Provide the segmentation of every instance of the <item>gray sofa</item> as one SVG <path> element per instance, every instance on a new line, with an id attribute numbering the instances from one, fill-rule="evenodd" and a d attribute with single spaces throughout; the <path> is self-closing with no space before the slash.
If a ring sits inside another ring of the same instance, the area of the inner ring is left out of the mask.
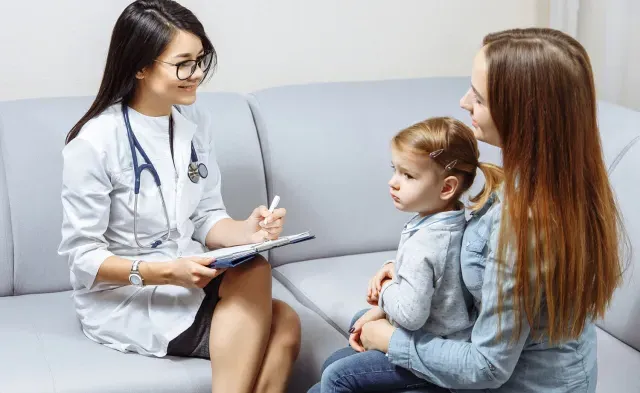
<path id="1" fill-rule="evenodd" d="M 397 212 L 389 200 L 386 183 L 390 174 L 388 145 L 390 137 L 401 128 L 429 116 L 452 115 L 468 122 L 469 116 L 458 107 L 458 101 L 469 85 L 468 78 L 436 78 L 371 82 L 319 84 L 273 88 L 247 95 L 224 93 L 200 93 L 197 104 L 205 106 L 216 118 L 216 151 L 223 176 L 223 192 L 228 209 L 234 217 L 243 218 L 258 204 L 267 204 L 275 193 L 282 197 L 281 205 L 289 210 L 285 233 L 312 230 L 317 240 L 271 252 L 274 297 L 287 301 L 302 317 L 303 347 L 288 391 L 303 392 L 318 379 L 321 365 L 330 353 L 346 344 L 346 332 L 351 315 L 366 305 L 364 298 L 366 282 L 384 260 L 394 255 L 400 230 L 408 215 Z M 0 393 L 209 392 L 210 377 L 209 363 L 205 360 L 173 358 L 158 359 L 117 352 L 93 343 L 82 335 L 71 300 L 67 261 L 55 253 L 60 239 L 61 208 L 60 204 L 61 154 L 65 134 L 90 104 L 91 97 L 35 99 L 0 103 Z M 617 293 L 607 318 L 598 325 L 599 392 L 640 392 L 640 271 L 640 257 L 636 254 L 625 274 L 625 284 Z M 640 113 L 600 102 L 599 115 L 605 157 L 633 245 L 640 249 L 640 210 L 636 207 L 640 188 L 637 172 L 640 161 Z M 482 145 L 482 160 L 499 163 L 499 150 Z M 483 182 L 480 175 L 474 190 Z"/>

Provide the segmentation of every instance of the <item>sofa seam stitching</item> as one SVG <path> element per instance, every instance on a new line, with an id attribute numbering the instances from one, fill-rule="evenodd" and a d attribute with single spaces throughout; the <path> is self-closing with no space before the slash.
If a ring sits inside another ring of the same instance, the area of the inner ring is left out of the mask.
<path id="1" fill-rule="evenodd" d="M 276 279 L 282 283 L 293 295 L 296 300 L 305 307 L 319 316 L 339 333 L 346 338 L 348 338 L 347 334 L 339 327 L 337 323 L 333 320 L 313 302 L 305 292 L 299 288 L 281 272 L 274 269 L 273 273 Z"/>
<path id="2" fill-rule="evenodd" d="M 634 138 L 626 145 L 622 148 L 613 161 L 609 167 L 608 172 L 609 176 L 612 173 L 633 146 L 639 139 L 640 141 L 640 135 L 639 135 Z"/>

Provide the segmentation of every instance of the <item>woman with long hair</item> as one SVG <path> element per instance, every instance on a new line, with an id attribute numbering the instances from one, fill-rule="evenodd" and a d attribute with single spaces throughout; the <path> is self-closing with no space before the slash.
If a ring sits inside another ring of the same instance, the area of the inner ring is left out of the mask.
<path id="1" fill-rule="evenodd" d="M 461 391 L 485 389 L 505 393 L 534 393 L 595 392 L 597 376 L 595 319 L 603 317 L 616 287 L 620 284 L 624 256 L 625 233 L 605 166 L 596 116 L 596 97 L 592 70 L 587 53 L 576 40 L 561 32 L 551 29 L 529 28 L 504 31 L 487 35 L 473 63 L 470 89 L 461 100 L 461 106 L 469 111 L 477 139 L 502 148 L 504 179 L 502 186 L 480 209 L 474 211 L 465 231 L 461 256 L 462 279 L 473 297 L 479 313 L 468 342 L 457 341 L 422 332 L 412 332 L 392 326 L 384 319 L 364 324 L 360 334 L 361 344 L 368 350 L 378 350 L 387 354 L 391 370 L 397 365 L 440 387 Z M 441 391 L 435 386 L 429 392 Z"/>

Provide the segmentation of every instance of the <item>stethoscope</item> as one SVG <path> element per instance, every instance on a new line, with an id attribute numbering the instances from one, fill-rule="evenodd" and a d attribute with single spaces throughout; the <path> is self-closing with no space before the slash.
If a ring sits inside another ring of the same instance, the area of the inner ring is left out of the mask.
<path id="1" fill-rule="evenodd" d="M 141 248 L 155 248 L 170 238 L 171 228 L 170 221 L 165 201 L 161 187 L 161 183 L 159 175 L 134 134 L 129 119 L 128 106 L 123 103 L 122 110 L 132 156 L 134 176 L 134 236 L 136 244 Z M 161 239 L 156 240 L 148 245 L 144 245 L 139 241 L 137 233 L 137 214 L 138 198 L 140 190 L 141 175 L 144 170 L 148 170 L 153 177 L 161 198 L 167 228 L 165 233 Z M 191 145 L 191 155 L 187 173 L 190 180 L 194 183 L 198 183 L 201 178 L 207 178 L 208 174 L 208 170 L 205 164 L 198 162 L 198 158 L 192 140 Z M 145 163 L 139 166 L 136 149 L 144 159 Z M 170 117 L 170 129 L 173 121 Z"/>

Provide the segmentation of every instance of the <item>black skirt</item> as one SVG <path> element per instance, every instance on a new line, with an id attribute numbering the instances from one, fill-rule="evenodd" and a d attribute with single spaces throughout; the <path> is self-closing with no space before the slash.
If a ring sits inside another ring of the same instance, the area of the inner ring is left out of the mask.
<path id="1" fill-rule="evenodd" d="M 203 288 L 205 292 L 205 296 L 195 317 L 193 324 L 169 343 L 167 351 L 167 355 L 173 356 L 190 357 L 194 357 L 206 359 L 210 359 L 209 346 L 209 340 L 212 318 L 214 310 L 219 300 L 219 290 L 224 274 L 224 272 L 211 281 Z"/>

